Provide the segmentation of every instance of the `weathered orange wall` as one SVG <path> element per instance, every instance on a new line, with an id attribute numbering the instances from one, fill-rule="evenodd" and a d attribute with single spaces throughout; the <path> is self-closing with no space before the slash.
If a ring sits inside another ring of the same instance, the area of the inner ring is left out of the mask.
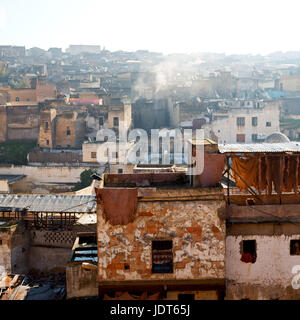
<path id="1" fill-rule="evenodd" d="M 99 281 L 130 280 L 151 280 L 166 279 L 170 280 L 181 279 L 225 279 L 225 201 L 220 197 L 205 201 L 206 194 L 202 193 L 203 200 L 181 201 L 139 201 L 135 221 L 125 226 L 113 226 L 104 220 L 102 212 L 102 206 L 98 203 L 98 244 L 99 254 L 98 277 Z M 173 240 L 174 274 L 152 274 L 152 258 L 151 241 L 159 239 Z M 179 190 L 173 189 L 163 190 L 159 189 L 159 196 L 171 197 L 177 195 Z M 217 193 L 222 194 L 222 189 L 216 188 L 211 188 L 207 195 Z M 187 195 L 190 189 L 178 189 Z M 129 270 L 125 270 L 125 264 L 129 264 Z"/>

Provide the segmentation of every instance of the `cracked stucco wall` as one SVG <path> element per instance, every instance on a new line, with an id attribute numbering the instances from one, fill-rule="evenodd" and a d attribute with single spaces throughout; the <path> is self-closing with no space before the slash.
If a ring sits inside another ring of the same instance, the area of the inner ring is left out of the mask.
<path id="1" fill-rule="evenodd" d="M 113 226 L 103 218 L 101 205 L 98 203 L 98 237 L 99 259 L 98 277 L 99 281 L 130 280 L 185 279 L 225 279 L 225 202 L 219 199 L 217 200 L 163 201 L 150 201 L 145 202 L 139 201 L 135 221 L 125 226 Z M 152 261 L 151 240 L 173 240 L 174 274 L 152 274 Z M 130 268 L 125 270 L 125 264 Z"/>

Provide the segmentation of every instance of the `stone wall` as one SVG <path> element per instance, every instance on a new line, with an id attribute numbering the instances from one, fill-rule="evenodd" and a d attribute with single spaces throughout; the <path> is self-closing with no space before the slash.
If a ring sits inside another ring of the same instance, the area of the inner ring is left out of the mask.
<path id="1" fill-rule="evenodd" d="M 29 238 L 28 234 L 25 229 L 24 225 L 21 223 L 17 225 L 10 228 L 0 229 L 0 274 L 4 272 L 8 274 L 15 273 L 25 273 L 28 271 L 27 260 L 29 249 Z"/>
<path id="2" fill-rule="evenodd" d="M 77 116 L 79 115 L 75 112 L 73 113 L 67 113 L 57 116 L 55 120 L 55 148 L 70 148 L 81 149 L 81 145 L 84 140 L 85 134 L 86 134 L 85 129 L 86 128 L 85 119 Z"/>
<path id="3" fill-rule="evenodd" d="M 28 106 L 7 106 L 7 141 L 29 141 L 38 140 L 39 130 L 39 106 Z"/>
<path id="4" fill-rule="evenodd" d="M 225 279 L 225 225 L 224 221 L 225 203 L 221 198 L 213 200 L 174 201 L 170 200 L 145 202 L 140 200 L 138 204 L 135 221 L 125 226 L 113 226 L 103 218 L 101 205 L 98 203 L 98 238 L 99 256 L 98 277 L 99 281 L 126 280 L 157 280 L 162 279 L 166 280 L 193 279 Z M 173 240 L 174 273 L 152 274 L 152 240 Z M 177 190 L 169 190 L 160 190 L 160 197 L 164 193 L 171 197 L 181 193 Z M 187 190 L 180 190 L 182 194 Z"/>
<path id="5" fill-rule="evenodd" d="M 81 263 L 76 263 L 72 262 L 68 264 L 66 269 L 67 289 L 67 299 L 82 297 L 94 297 L 98 296 L 98 287 L 97 270 L 87 270 L 83 268 Z"/>

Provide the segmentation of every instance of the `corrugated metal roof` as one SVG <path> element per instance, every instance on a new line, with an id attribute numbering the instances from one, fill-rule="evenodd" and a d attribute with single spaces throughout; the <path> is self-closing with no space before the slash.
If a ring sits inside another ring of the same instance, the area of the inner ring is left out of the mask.
<path id="1" fill-rule="evenodd" d="M 267 143 L 245 144 L 233 144 L 219 145 L 219 149 L 221 153 L 259 153 L 290 152 L 300 152 L 300 143 L 294 142 L 290 142 L 286 143 Z"/>
<path id="2" fill-rule="evenodd" d="M 8 195 L 0 195 L 0 207 L 5 208 L 17 208 L 19 209 L 28 208 L 28 211 L 33 212 L 64 212 L 87 213 L 96 212 L 96 204 L 94 196 L 84 195 L 79 196 L 77 195 Z"/>
<path id="3" fill-rule="evenodd" d="M 11 183 L 16 182 L 25 178 L 27 177 L 24 175 L 0 175 L 0 180 L 4 181 L 8 181 L 8 183 Z"/>

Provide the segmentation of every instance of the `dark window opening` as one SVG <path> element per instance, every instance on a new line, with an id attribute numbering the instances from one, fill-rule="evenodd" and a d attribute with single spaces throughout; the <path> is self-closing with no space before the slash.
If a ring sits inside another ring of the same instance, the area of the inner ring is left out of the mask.
<path id="1" fill-rule="evenodd" d="M 91 157 L 92 159 L 96 159 L 97 157 L 97 153 L 95 152 L 91 152 Z"/>
<path id="2" fill-rule="evenodd" d="M 195 295 L 193 294 L 178 294 L 178 300 L 181 301 L 194 301 L 195 299 Z"/>
<path id="3" fill-rule="evenodd" d="M 125 264 L 124 267 L 125 270 L 130 270 L 130 266 L 127 264 Z"/>
<path id="4" fill-rule="evenodd" d="M 118 174 L 122 174 L 123 173 L 123 169 L 118 169 Z"/>
<path id="5" fill-rule="evenodd" d="M 271 127 L 271 122 L 266 122 L 266 127 Z"/>
<path id="6" fill-rule="evenodd" d="M 119 126 L 119 118 L 118 117 L 114 117 L 113 120 L 113 125 L 115 126 Z"/>
<path id="7" fill-rule="evenodd" d="M 104 125 L 104 119 L 105 118 L 101 117 L 99 119 L 99 125 L 102 126 Z"/>
<path id="8" fill-rule="evenodd" d="M 290 243 L 290 255 L 300 255 L 300 240 L 291 240 Z"/>
<path id="9" fill-rule="evenodd" d="M 0 238 L 0 245 L 2 245 L 2 240 Z"/>
<path id="10" fill-rule="evenodd" d="M 257 142 L 258 139 L 258 135 L 256 134 L 252 134 L 252 140 L 253 142 Z"/>
<path id="11" fill-rule="evenodd" d="M 156 241 L 152 241 L 152 273 L 173 273 L 173 242 L 169 240 L 164 240 L 160 241 L 154 240 Z"/>
<path id="12" fill-rule="evenodd" d="M 67 128 L 67 136 L 70 136 L 71 134 L 70 128 L 68 126 Z"/>
<path id="13" fill-rule="evenodd" d="M 15 101 L 16 99 L 16 102 L 18 102 L 20 101 L 19 97 L 16 97 Z"/>
<path id="14" fill-rule="evenodd" d="M 49 126 L 49 123 L 47 122 L 45 122 L 45 130 L 48 130 Z"/>
<path id="15" fill-rule="evenodd" d="M 49 146 L 49 140 L 46 140 L 47 145 Z"/>
<path id="16" fill-rule="evenodd" d="M 258 118 L 256 117 L 252 117 L 252 126 L 256 127 L 258 123 Z"/>
<path id="17" fill-rule="evenodd" d="M 237 126 L 245 126 L 245 118 L 243 117 L 238 117 L 237 120 Z"/>
<path id="18" fill-rule="evenodd" d="M 118 152 L 113 152 L 112 155 L 113 159 L 118 159 Z"/>
<path id="19" fill-rule="evenodd" d="M 242 241 L 242 254 L 241 261 L 247 263 L 255 263 L 256 261 L 256 240 L 246 240 Z"/>

